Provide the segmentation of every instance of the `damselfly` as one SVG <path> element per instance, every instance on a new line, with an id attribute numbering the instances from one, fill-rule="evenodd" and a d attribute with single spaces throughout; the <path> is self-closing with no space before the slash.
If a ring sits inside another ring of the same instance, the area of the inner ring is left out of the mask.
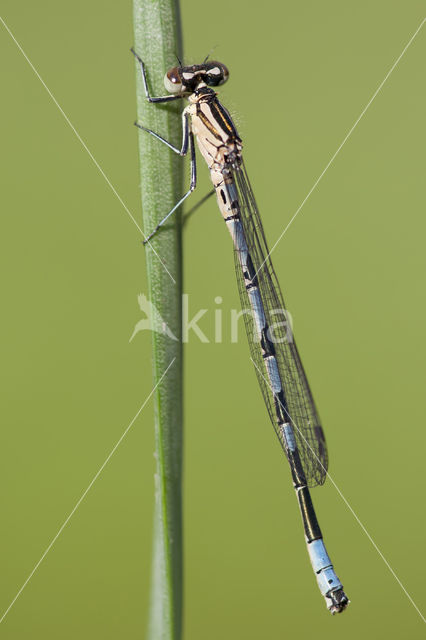
<path id="1" fill-rule="evenodd" d="M 276 322 L 276 315 L 285 313 L 285 305 L 271 260 L 254 196 L 247 175 L 242 156 L 242 141 L 228 112 L 221 104 L 213 87 L 221 85 L 227 80 L 229 74 L 225 65 L 216 61 L 205 62 L 200 65 L 174 67 L 165 74 L 164 83 L 169 95 L 158 97 L 150 97 L 144 63 L 132 49 L 140 65 L 146 97 L 150 103 L 162 103 L 184 98 L 190 103 L 182 112 L 183 135 L 181 149 L 177 148 L 157 133 L 136 122 L 138 127 L 151 134 L 181 156 L 185 156 L 189 149 L 191 161 L 191 187 L 144 241 L 147 242 L 192 192 L 196 185 L 196 162 L 194 134 L 201 154 L 207 162 L 220 210 L 233 240 L 236 271 L 242 308 L 251 312 L 244 315 L 252 359 L 272 424 L 290 465 L 292 477 L 302 517 L 308 551 L 321 593 L 325 598 L 327 606 L 333 614 L 344 610 L 349 602 L 326 551 L 308 487 L 323 484 L 327 474 L 328 460 L 326 444 L 319 418 L 295 342 L 289 334 L 286 322 Z"/>

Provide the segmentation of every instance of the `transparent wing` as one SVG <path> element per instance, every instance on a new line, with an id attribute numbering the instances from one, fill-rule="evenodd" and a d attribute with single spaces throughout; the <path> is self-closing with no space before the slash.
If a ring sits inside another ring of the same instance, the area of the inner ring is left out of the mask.
<path id="1" fill-rule="evenodd" d="M 258 210 L 244 165 L 232 170 L 239 201 L 241 221 L 246 243 L 257 277 L 265 317 L 274 343 L 278 368 L 287 405 L 288 416 L 292 424 L 302 462 L 308 483 L 310 487 L 324 483 L 328 466 L 327 448 L 323 431 L 299 354 L 286 317 L 285 306 L 276 275 L 271 261 Z M 276 400 L 270 386 L 267 376 L 260 343 L 256 338 L 256 331 L 252 314 L 244 313 L 245 324 L 252 358 L 254 362 L 258 379 L 272 423 L 283 448 L 284 444 L 281 432 L 278 428 L 274 404 Z M 235 250 L 235 266 L 242 309 L 250 309 L 250 302 L 247 292 L 237 250 Z"/>

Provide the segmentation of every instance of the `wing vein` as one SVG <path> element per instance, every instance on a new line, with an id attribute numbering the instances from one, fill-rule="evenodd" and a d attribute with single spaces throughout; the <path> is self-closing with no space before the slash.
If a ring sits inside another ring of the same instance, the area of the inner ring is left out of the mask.
<path id="1" fill-rule="evenodd" d="M 270 257 L 258 210 L 243 162 L 240 166 L 231 170 L 238 196 L 240 220 L 246 243 L 257 278 L 263 311 L 269 331 L 269 338 L 274 343 L 277 366 L 286 402 L 286 411 L 293 425 L 299 451 L 309 486 L 320 485 L 325 481 L 328 464 L 327 448 L 323 431 L 308 382 L 290 326 L 284 301 Z M 259 383 L 271 420 L 282 447 L 285 451 L 282 432 L 278 425 L 276 409 L 276 397 L 267 381 L 268 377 L 260 343 L 256 336 L 255 320 L 249 310 L 252 304 L 248 294 L 240 262 L 239 252 L 237 248 L 234 254 L 239 293 L 251 353 Z"/>

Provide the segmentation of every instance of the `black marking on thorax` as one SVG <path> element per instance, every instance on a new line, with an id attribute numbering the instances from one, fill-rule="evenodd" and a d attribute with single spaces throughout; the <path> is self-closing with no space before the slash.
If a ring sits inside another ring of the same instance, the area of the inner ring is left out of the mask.
<path id="1" fill-rule="evenodd" d="M 229 136 L 232 140 L 241 142 L 238 132 L 228 111 L 223 106 L 215 96 L 215 99 L 211 102 L 210 106 L 212 114 L 216 121 L 221 123 L 222 128 L 227 131 Z"/>
<path id="2" fill-rule="evenodd" d="M 227 142 L 241 142 L 239 135 L 229 113 L 221 104 L 217 98 L 215 92 L 212 92 L 207 86 L 198 90 L 198 95 L 199 99 L 196 103 L 196 114 L 207 129 L 218 139 L 222 141 L 227 140 Z M 203 110 L 201 105 L 207 105 L 211 115 L 211 119 Z"/>

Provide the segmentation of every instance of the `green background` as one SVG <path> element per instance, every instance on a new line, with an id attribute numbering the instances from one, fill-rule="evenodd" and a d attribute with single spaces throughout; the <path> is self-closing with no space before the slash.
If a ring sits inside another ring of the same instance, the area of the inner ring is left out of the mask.
<path id="1" fill-rule="evenodd" d="M 1 68 L 2 334 L 0 610 L 5 611 L 152 388 L 149 332 L 128 341 L 141 316 L 136 295 L 148 291 L 141 236 L 4 28 L 0 25 Z M 426 32 L 423 28 L 272 255 L 327 435 L 333 479 L 418 606 L 424 603 L 424 541 L 423 484 L 425 343 L 424 338 L 424 133 Z M 194 215 L 184 233 L 185 291 L 189 296 L 190 314 L 209 309 L 199 325 L 211 341 L 203 345 L 193 333 L 185 350 L 185 638 L 308 638 L 423 638 L 421 618 L 330 481 L 313 495 L 329 552 L 352 603 L 341 617 L 328 615 L 310 568 L 289 473 L 263 406 L 243 334 L 237 344 L 230 343 L 229 310 L 239 307 L 230 241 L 213 199 Z M 182 0 L 185 61 L 201 61 L 215 44 L 214 56 L 228 64 L 232 76 L 220 93 L 244 138 L 246 162 L 272 246 L 424 17 L 421 2 L 263 2 Z M 0 625 L 3 638 L 143 638 L 147 619 L 153 498 L 153 407 L 149 403 Z M 138 180 L 134 63 L 128 49 L 133 41 L 131 2 L 2 2 L 2 16 L 137 220 L 141 220 Z M 224 335 L 222 344 L 214 344 L 215 296 L 223 298 Z M 193 202 L 210 188 L 207 172 L 199 162 L 199 188 Z"/>

